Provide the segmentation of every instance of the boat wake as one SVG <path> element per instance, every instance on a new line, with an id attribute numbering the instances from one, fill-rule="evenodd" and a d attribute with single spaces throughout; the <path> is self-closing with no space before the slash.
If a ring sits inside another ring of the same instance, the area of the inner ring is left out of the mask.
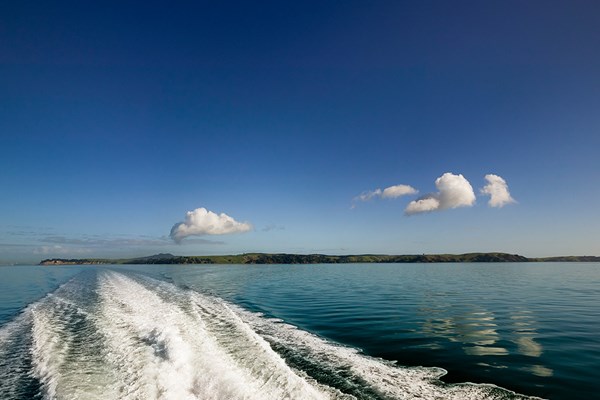
<path id="1" fill-rule="evenodd" d="M 79 275 L 39 301 L 28 306 L 17 318 L 0 328 L 0 399 L 38 398 L 43 399 L 377 399 L 522 399 L 530 398 L 490 385 L 464 384 L 445 385 L 439 379 L 446 371 L 438 368 L 406 368 L 361 354 L 358 350 L 333 343 L 278 320 L 247 311 L 223 300 L 140 275 L 100 270 Z"/>

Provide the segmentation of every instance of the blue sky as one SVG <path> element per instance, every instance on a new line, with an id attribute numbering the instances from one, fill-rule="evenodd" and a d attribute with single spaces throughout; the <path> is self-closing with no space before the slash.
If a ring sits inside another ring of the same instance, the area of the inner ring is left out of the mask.
<path id="1" fill-rule="evenodd" d="M 31 1 L 0 4 L 0 262 L 31 262 L 50 257 L 125 257 L 167 252 L 178 254 L 222 254 L 254 251 L 343 254 L 354 253 L 423 253 L 499 251 L 535 256 L 571 254 L 600 255 L 600 157 L 600 54 L 599 5 L 596 1 L 398 2 L 193 2 L 109 3 Z M 435 180 L 448 172 L 467 178 L 477 198 L 471 204 L 407 216 L 404 211 L 410 202 L 437 191 Z M 200 207 L 250 226 L 238 232 L 195 230 L 177 243 L 169 236 L 173 226 Z M 480 195 L 487 173 L 503 177 L 515 202 L 501 207 L 488 207 L 489 197 Z M 396 198 L 374 198 L 366 202 L 354 200 L 361 193 L 400 184 L 412 186 L 420 193 Z"/>

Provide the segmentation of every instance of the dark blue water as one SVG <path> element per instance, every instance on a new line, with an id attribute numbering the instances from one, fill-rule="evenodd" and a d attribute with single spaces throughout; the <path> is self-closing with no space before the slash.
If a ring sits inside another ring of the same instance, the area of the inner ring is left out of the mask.
<path id="1" fill-rule="evenodd" d="M 102 349 L 124 325 L 130 326 L 124 338 L 139 338 L 131 345 L 167 335 L 169 330 L 148 322 L 187 309 L 188 304 L 199 304 L 198 321 L 221 320 L 221 324 L 206 328 L 205 335 L 218 338 L 218 347 L 232 353 L 235 365 L 243 364 L 239 349 L 252 347 L 241 335 L 233 348 L 233 339 L 223 339 L 240 319 L 256 336 L 266 340 L 275 355 L 266 364 L 280 356 L 291 369 L 320 390 L 344 393 L 360 398 L 401 398 L 384 381 L 397 378 L 401 388 L 403 377 L 395 377 L 384 360 L 395 361 L 401 366 L 439 367 L 449 372 L 440 379 L 447 384 L 463 382 L 488 383 L 527 395 L 553 399 L 597 398 L 600 356 L 600 263 L 488 263 L 484 264 L 392 264 L 217 266 L 128 266 L 0 267 L 0 347 L 16 346 L 12 331 L 32 331 L 31 340 L 19 342 L 17 346 L 35 348 L 1 366 L 23 388 L 21 393 L 35 393 L 44 398 L 71 392 L 67 356 L 78 358 L 61 347 L 56 352 L 66 356 L 57 361 L 44 353 L 44 346 L 57 346 L 52 335 L 62 335 L 77 349 L 77 329 L 101 332 L 93 343 Z M 384 359 L 369 370 L 365 366 L 373 359 L 357 359 L 326 346 L 337 343 L 362 350 L 365 355 Z M 102 365 L 101 378 L 118 368 L 123 358 L 109 358 L 122 349 L 118 346 L 90 365 Z M 419 395 L 434 398 L 478 398 L 476 394 L 425 391 Z M 269 392 L 293 398 L 313 396 L 289 386 L 278 386 Z M 225 311 L 205 299 L 223 299 L 226 304 L 241 306 L 232 320 Z M 152 346 L 177 351 L 174 338 L 160 342 L 148 342 Z M 300 329 L 295 334 L 282 329 L 269 318 L 277 318 Z M 16 324 L 20 312 L 28 306 L 34 308 L 29 317 Z M 187 319 L 178 332 L 206 323 Z M 321 340 L 308 345 L 303 332 L 315 333 Z M 153 374 L 149 372 L 127 387 L 136 388 Z M 270 370 L 285 375 L 287 383 L 294 375 L 276 366 Z M 194 380 L 190 380 L 190 394 L 202 398 Z M 111 326 L 120 313 L 130 314 L 132 318 Z M 214 348 L 195 341 L 191 344 L 204 352 Z M 137 358 L 129 361 L 143 369 L 150 365 Z M 18 373 L 33 375 L 36 379 L 17 381 Z M 128 398 L 125 389 L 114 387 L 118 398 Z M 67 282 L 51 300 L 42 298 Z M 434 377 L 442 374 L 436 369 L 422 370 Z M 184 300 L 185 293 L 201 296 L 196 300 Z M 504 391 L 488 398 L 511 398 Z M 444 390 L 464 387 L 439 383 Z M 415 384 L 421 376 L 405 385 L 408 392 Z M 163 300 L 146 309 L 157 295 Z M 210 365 L 199 359 L 188 365 Z M 5 392 L 16 394 L 15 384 Z M 127 298 L 133 290 L 139 297 Z M 188 340 L 183 333 L 176 340 Z M 55 326 L 55 319 L 66 321 Z M 242 372 L 234 379 L 241 382 Z M 256 351 L 248 359 L 263 353 Z"/>

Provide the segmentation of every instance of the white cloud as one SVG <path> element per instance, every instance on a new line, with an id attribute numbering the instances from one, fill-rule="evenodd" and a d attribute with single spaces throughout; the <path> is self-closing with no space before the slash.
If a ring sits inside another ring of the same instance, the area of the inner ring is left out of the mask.
<path id="1" fill-rule="evenodd" d="M 410 202 L 405 210 L 405 215 L 412 215 L 425 212 L 471 206 L 475 203 L 475 195 L 472 187 L 468 180 L 460 174 L 456 175 L 448 172 L 436 179 L 435 184 L 438 192 L 427 195 L 419 199 Z"/>
<path id="2" fill-rule="evenodd" d="M 436 179 L 435 184 L 439 191 L 440 209 L 446 209 L 467 206 L 472 206 L 475 202 L 475 195 L 471 184 L 461 174 L 457 175 L 448 172 Z"/>
<path id="3" fill-rule="evenodd" d="M 385 188 L 383 190 L 379 188 L 372 191 L 367 191 L 362 193 L 353 200 L 357 201 L 361 201 L 365 202 L 377 197 L 390 199 L 397 198 L 402 196 L 414 194 L 418 193 L 418 191 L 409 185 L 400 184 Z"/>
<path id="4" fill-rule="evenodd" d="M 371 200 L 372 198 L 381 196 L 382 192 L 381 189 L 376 189 L 376 190 L 364 192 L 357 196 L 356 196 L 354 200 L 361 201 L 365 202 Z"/>
<path id="5" fill-rule="evenodd" d="M 252 229 L 251 223 L 243 222 L 238 222 L 231 217 L 224 213 L 217 214 L 204 208 L 198 208 L 192 211 L 187 211 L 185 221 L 177 223 L 171 228 L 170 236 L 174 241 L 178 243 L 186 237 L 190 236 L 213 235 L 220 235 L 247 232 Z"/>
<path id="6" fill-rule="evenodd" d="M 58 256 L 80 254 L 89 254 L 93 250 L 86 248 L 82 248 L 66 247 L 59 245 L 55 245 L 51 246 L 42 246 L 34 249 L 32 254 L 41 255 L 45 255 Z"/>
<path id="7" fill-rule="evenodd" d="M 274 231 L 278 231 L 285 230 L 285 227 L 282 225 L 270 224 L 260 229 L 264 232 Z"/>
<path id="8" fill-rule="evenodd" d="M 152 239 L 145 237 L 134 237 L 130 238 L 122 237 L 117 238 L 85 235 L 79 238 L 70 238 L 62 236 L 55 235 L 51 236 L 47 236 L 39 240 L 40 242 L 53 244 L 75 246 L 106 247 L 115 248 L 113 247 L 158 246 L 162 246 L 172 244 L 167 238 L 156 238 Z"/>
<path id="9" fill-rule="evenodd" d="M 436 198 L 432 197 L 426 197 L 426 198 L 415 200 L 410 202 L 407 206 L 405 210 L 405 214 L 410 215 L 437 210 L 440 206 L 440 202 Z"/>
<path id="10" fill-rule="evenodd" d="M 497 175 L 492 174 L 488 174 L 484 176 L 488 183 L 481 191 L 482 194 L 491 196 L 489 202 L 488 200 L 488 205 L 492 207 L 502 207 L 508 204 L 517 202 L 511 197 L 506 181 L 501 177 Z"/>
<path id="11" fill-rule="evenodd" d="M 401 185 L 396 185 L 385 188 L 381 194 L 381 198 L 397 198 L 402 196 L 415 194 L 419 192 L 411 186 L 407 185 L 399 184 Z"/>

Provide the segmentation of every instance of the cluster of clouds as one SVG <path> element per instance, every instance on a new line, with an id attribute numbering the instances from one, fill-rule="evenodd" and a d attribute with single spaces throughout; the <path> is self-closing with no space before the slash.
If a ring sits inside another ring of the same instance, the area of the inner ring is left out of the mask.
<path id="1" fill-rule="evenodd" d="M 405 215 L 411 215 L 464 207 L 472 207 L 476 201 L 476 195 L 470 182 L 461 174 L 456 175 L 450 172 L 446 172 L 435 180 L 436 192 L 429 193 L 409 202 L 405 209 Z M 516 202 L 511 196 L 506 181 L 498 175 L 490 174 L 484 176 L 487 183 L 480 191 L 480 195 L 491 196 L 487 204 L 491 207 L 501 207 Z M 402 196 L 416 194 L 417 190 L 407 185 L 394 185 L 383 190 L 379 189 L 365 192 L 355 198 L 355 201 L 368 201 L 376 197 L 385 198 L 397 198 Z"/>
<path id="2" fill-rule="evenodd" d="M 451 209 L 461 207 L 467 207 L 475 205 L 476 197 L 472 187 L 468 180 L 461 174 L 456 175 L 448 172 L 435 179 L 435 185 L 438 191 L 422 197 L 409 203 L 405 210 L 405 215 L 412 215 L 431 211 Z"/>
<path id="3" fill-rule="evenodd" d="M 471 184 L 463 175 L 446 172 L 435 180 L 436 192 L 429 193 L 409 202 L 404 211 L 405 215 L 412 215 L 457 208 L 473 206 L 476 202 L 476 194 Z M 247 222 L 240 222 L 225 213 L 215 213 L 203 207 L 187 212 L 184 221 L 174 224 L 169 235 L 172 240 L 179 244 L 186 238 L 190 236 L 221 235 L 249 232 L 254 228 Z M 490 196 L 488 205 L 492 207 L 502 207 L 515 201 L 511 196 L 506 181 L 498 175 L 490 174 L 484 176 L 487 183 L 480 191 L 480 195 Z M 375 199 L 395 199 L 406 196 L 416 195 L 420 192 L 410 185 L 399 184 L 381 189 L 366 191 L 355 197 L 354 201 L 366 202 Z M 280 230 L 285 228 L 275 225 L 269 225 L 262 231 Z"/>
<path id="4" fill-rule="evenodd" d="M 185 238 L 189 236 L 216 235 L 221 235 L 246 232 L 252 230 L 252 225 L 246 222 L 239 222 L 225 213 L 217 214 L 203 207 L 187 212 L 184 221 L 176 223 L 171 229 L 170 236 L 176 243 L 180 243 Z"/>
<path id="5" fill-rule="evenodd" d="M 169 246 L 174 243 L 192 245 L 217 245 L 226 243 L 197 237 L 242 233 L 254 230 L 253 226 L 247 222 L 241 222 L 224 213 L 216 213 L 201 207 L 187 212 L 184 220 L 173 225 L 169 236 L 155 237 L 145 236 L 124 237 L 89 235 L 73 238 L 58 235 L 46 234 L 36 240 L 38 244 L 28 243 L 0 243 L 0 247 L 5 253 L 9 251 L 18 252 L 20 248 L 32 248 L 34 254 L 48 256 L 73 256 L 89 254 L 103 249 L 156 247 L 161 246 Z M 419 191 L 410 185 L 400 184 L 363 192 L 354 198 L 354 204 L 381 199 L 391 200 L 411 196 L 417 197 L 407 203 L 403 213 L 408 216 L 453 209 L 461 207 L 471 207 L 475 205 L 477 197 L 472 185 L 463 175 L 446 172 L 435 180 L 435 191 L 418 197 Z M 481 196 L 489 196 L 488 204 L 491 207 L 500 208 L 516 202 L 511 195 L 506 180 L 496 174 L 488 174 L 484 176 L 486 184 L 477 192 Z M 260 229 L 264 232 L 285 230 L 285 226 L 272 224 Z M 39 232 L 10 231 L 10 236 L 30 236 Z"/>

